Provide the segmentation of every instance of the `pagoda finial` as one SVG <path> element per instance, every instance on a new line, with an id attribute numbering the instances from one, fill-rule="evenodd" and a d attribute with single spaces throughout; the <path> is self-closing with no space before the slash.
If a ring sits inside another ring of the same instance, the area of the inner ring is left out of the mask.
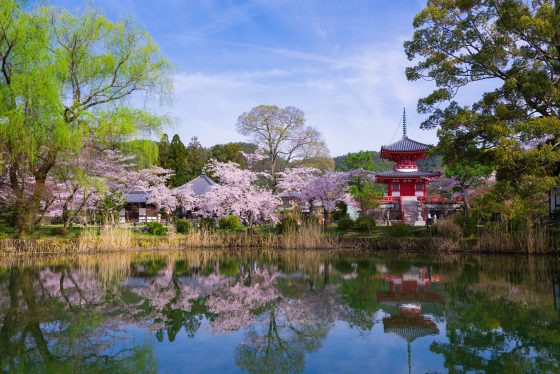
<path id="1" fill-rule="evenodd" d="M 406 114 L 406 110 L 407 109 L 403 108 L 403 138 L 407 138 L 407 131 Z"/>

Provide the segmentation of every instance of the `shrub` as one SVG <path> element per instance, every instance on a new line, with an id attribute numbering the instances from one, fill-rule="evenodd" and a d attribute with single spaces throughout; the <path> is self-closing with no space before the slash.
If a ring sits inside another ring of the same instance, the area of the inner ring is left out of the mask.
<path id="1" fill-rule="evenodd" d="M 367 216 L 360 216 L 356 221 L 354 225 L 354 229 L 361 231 L 367 231 L 376 226 L 374 218 Z"/>
<path id="2" fill-rule="evenodd" d="M 281 221 L 277 226 L 277 232 L 281 234 L 289 232 L 292 232 L 297 231 L 298 227 L 298 223 L 296 219 L 290 215 L 286 215 L 288 216 L 283 217 Z"/>
<path id="3" fill-rule="evenodd" d="M 230 215 L 226 217 L 224 217 L 219 219 L 219 227 L 222 229 L 237 229 L 241 224 L 239 217 L 238 217 L 234 215 Z"/>
<path id="4" fill-rule="evenodd" d="M 336 209 L 332 212 L 331 216 L 333 220 L 337 221 L 343 218 L 348 217 L 347 212 L 347 205 L 346 203 L 342 201 L 338 201 L 336 204 Z"/>
<path id="5" fill-rule="evenodd" d="M 68 231 L 63 227 L 54 227 L 50 230 L 51 234 L 51 235 L 58 236 L 62 236 L 66 235 Z"/>
<path id="6" fill-rule="evenodd" d="M 343 230 L 347 230 L 351 229 L 354 225 L 354 221 L 348 217 L 343 217 L 339 219 L 337 225 L 338 229 Z"/>
<path id="7" fill-rule="evenodd" d="M 465 236 L 469 237 L 467 236 L 475 235 L 477 231 L 477 223 L 478 219 L 474 216 L 469 217 L 463 213 L 464 214 L 460 214 L 455 217 L 454 222 L 459 225 L 462 229 Z"/>
<path id="8" fill-rule="evenodd" d="M 412 236 L 413 230 L 412 226 L 408 225 L 404 223 L 395 223 L 390 226 L 387 227 L 387 231 L 386 232 L 389 237 L 405 237 Z"/>
<path id="9" fill-rule="evenodd" d="M 148 222 L 147 225 L 147 232 L 150 234 L 160 236 L 165 235 L 167 232 L 167 227 L 158 222 Z"/>
<path id="10" fill-rule="evenodd" d="M 191 222 L 185 219 L 177 219 L 175 223 L 175 225 L 177 233 L 186 234 L 187 234 L 192 231 L 192 226 Z"/>
<path id="11" fill-rule="evenodd" d="M 216 224 L 213 217 L 205 217 L 200 220 L 200 228 L 204 230 L 212 231 L 215 230 L 216 226 Z"/>
<path id="12" fill-rule="evenodd" d="M 451 220 L 445 219 L 447 220 L 440 220 L 435 224 L 435 228 L 437 235 L 443 237 L 453 239 L 457 239 L 461 238 L 463 233 L 461 227 L 457 224 Z"/>

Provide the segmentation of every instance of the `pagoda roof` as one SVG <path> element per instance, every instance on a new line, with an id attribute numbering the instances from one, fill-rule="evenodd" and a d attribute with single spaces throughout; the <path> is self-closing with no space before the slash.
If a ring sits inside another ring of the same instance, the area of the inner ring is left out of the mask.
<path id="1" fill-rule="evenodd" d="M 377 177 L 398 178 L 435 178 L 441 176 L 441 172 L 429 171 L 407 171 L 409 172 L 402 171 L 398 171 L 394 170 L 392 171 L 375 173 L 374 175 Z"/>
<path id="2" fill-rule="evenodd" d="M 381 152 L 385 151 L 394 152 L 406 152 L 423 151 L 430 147 L 430 145 L 424 144 L 408 138 L 407 136 L 403 136 L 403 138 L 396 142 L 386 146 L 381 146 Z"/>
<path id="3" fill-rule="evenodd" d="M 421 315 L 413 315 L 406 313 L 407 314 L 394 315 L 383 319 L 384 331 L 393 333 L 400 336 L 411 343 L 413 341 L 418 338 L 431 335 L 437 335 L 439 331 L 436 324 L 429 319 Z"/>

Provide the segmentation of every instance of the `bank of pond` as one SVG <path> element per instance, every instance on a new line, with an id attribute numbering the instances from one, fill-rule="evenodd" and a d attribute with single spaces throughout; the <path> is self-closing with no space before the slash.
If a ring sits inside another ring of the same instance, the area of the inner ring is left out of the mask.
<path id="1" fill-rule="evenodd" d="M 386 252 L 375 254 L 358 251 L 277 251 L 248 249 L 232 251 L 215 248 L 211 250 L 127 252 L 40 256 L 13 256 L 0 259 L 0 365 L 5 372 L 117 372 L 121 373 L 184 372 L 187 364 L 189 372 L 251 373 L 282 372 L 360 373 L 365 372 L 557 372 L 560 362 L 560 259 L 553 257 L 534 256 L 444 255 Z"/>
<path id="2" fill-rule="evenodd" d="M 378 226 L 364 227 L 357 230 L 333 228 L 326 229 L 319 225 L 303 225 L 285 228 L 279 231 L 277 227 L 256 227 L 249 230 L 243 227 L 228 229 L 188 228 L 188 230 L 177 230 L 181 226 L 165 225 L 154 222 L 147 225 L 127 226 L 77 227 L 67 231 L 58 226 L 44 226 L 29 237 L 16 238 L 8 234 L 0 235 L 0 255 L 23 255 L 45 253 L 73 253 L 90 252 L 143 250 L 179 250 L 199 248 L 219 248 L 298 249 L 302 250 L 325 249 L 354 249 L 374 251 L 402 251 L 448 253 L 468 252 L 473 253 L 515 253 L 556 255 L 560 253 L 560 235 L 555 228 L 537 226 L 513 230 L 504 225 L 491 225 L 480 227 L 473 235 L 465 236 L 456 224 L 443 222 L 427 227 L 414 227 L 403 224 L 393 224 L 389 226 Z"/>

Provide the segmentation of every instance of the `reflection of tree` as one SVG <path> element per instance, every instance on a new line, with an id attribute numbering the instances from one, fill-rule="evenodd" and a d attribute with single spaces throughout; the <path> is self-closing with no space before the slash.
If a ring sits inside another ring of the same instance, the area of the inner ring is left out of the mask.
<path id="1" fill-rule="evenodd" d="M 487 372 L 556 372 L 560 364 L 560 318 L 547 299 L 529 299 L 529 295 L 524 295 L 519 287 L 506 282 L 502 286 L 500 282 L 485 280 L 469 287 L 464 281 L 479 281 L 479 276 L 472 277 L 473 269 L 469 268 L 469 276 L 461 276 L 449 288 L 448 296 L 451 301 L 448 307 L 450 317 L 447 322 L 447 335 L 450 342 L 444 343 L 434 342 L 430 349 L 435 353 L 443 355 L 446 367 L 451 371 L 460 372 L 470 371 Z M 535 293 L 531 292 L 531 297 L 535 297 Z"/>
<path id="2" fill-rule="evenodd" d="M 317 350 L 340 312 L 336 287 L 328 285 L 320 290 L 314 289 L 313 284 L 307 277 L 299 273 L 290 275 L 278 272 L 270 267 L 258 266 L 253 269 L 247 269 L 230 285 L 221 289 L 207 299 L 208 310 L 214 314 L 211 322 L 212 332 L 217 333 L 235 331 L 241 328 L 247 328 L 244 340 L 236 350 L 236 362 L 239 367 L 250 372 L 297 372 L 303 370 L 305 353 Z"/>
<path id="3" fill-rule="evenodd" d="M 31 268 L 25 269 L 14 267 L 9 272 L 9 277 L 0 288 L 8 293 L 1 296 L 3 300 L 0 309 L 3 318 L 0 333 L 0 365 L 4 370 L 20 372 L 68 372 L 76 370 L 80 372 L 122 372 L 155 371 L 155 364 L 149 346 L 133 346 L 129 348 L 114 349 L 116 342 L 109 332 L 111 324 L 93 302 L 102 299 L 103 291 L 88 272 L 63 268 L 56 272 L 49 270 L 38 272 Z"/>
<path id="4" fill-rule="evenodd" d="M 156 336 L 159 341 L 163 340 L 165 330 L 168 336 L 169 341 L 173 342 L 182 327 L 189 337 L 193 337 L 201 325 L 203 318 L 208 314 L 203 299 L 227 283 L 228 279 L 221 275 L 211 274 L 204 276 L 195 275 L 189 276 L 180 276 L 189 272 L 183 262 L 179 262 L 179 273 L 171 266 L 161 266 L 158 273 L 153 277 L 146 279 L 142 279 L 143 286 L 134 288 L 133 292 L 148 303 L 148 307 L 150 311 L 149 316 L 155 323 L 151 326 L 157 331 Z"/>
<path id="5" fill-rule="evenodd" d="M 305 362 L 305 353 L 312 352 L 318 349 L 322 340 L 326 337 L 330 329 L 330 324 L 325 322 L 303 323 L 292 324 L 284 320 L 279 322 L 278 309 L 271 308 L 267 316 L 269 321 L 260 325 L 254 325 L 250 328 L 241 344 L 236 350 L 236 363 L 238 367 L 251 373 L 262 373 L 299 372 L 303 371 Z"/>

